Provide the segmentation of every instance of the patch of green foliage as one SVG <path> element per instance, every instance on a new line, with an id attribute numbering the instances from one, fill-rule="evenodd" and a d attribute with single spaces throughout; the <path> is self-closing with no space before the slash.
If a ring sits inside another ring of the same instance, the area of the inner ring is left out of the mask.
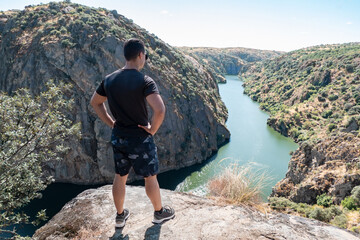
<path id="1" fill-rule="evenodd" d="M 65 111 L 71 111 L 74 101 L 64 98 L 64 92 L 69 91 L 70 86 L 61 83 L 57 86 L 51 81 L 46 84 L 48 90 L 40 93 L 40 95 L 33 97 L 29 90 L 25 89 L 19 89 L 11 96 L 4 93 L 0 92 L 0 203 L 0 233 L 6 233 L 10 234 L 14 237 L 18 237 L 15 229 L 9 230 L 7 228 L 15 224 L 27 223 L 38 224 L 46 218 L 45 209 L 36 214 L 37 219 L 30 222 L 29 217 L 24 213 L 17 211 L 25 206 L 32 200 L 41 197 L 39 192 L 45 189 L 48 184 L 52 182 L 52 177 L 45 178 L 42 173 L 42 164 L 47 161 L 52 160 L 61 160 L 63 156 L 69 149 L 66 143 L 69 139 L 80 135 L 80 123 L 75 124 L 66 117 Z"/>
<path id="2" fill-rule="evenodd" d="M 330 207 L 332 205 L 333 201 L 332 202 L 332 197 L 327 195 L 325 192 L 324 194 L 320 195 L 319 194 L 316 198 L 317 202 L 317 205 L 325 207 Z"/>

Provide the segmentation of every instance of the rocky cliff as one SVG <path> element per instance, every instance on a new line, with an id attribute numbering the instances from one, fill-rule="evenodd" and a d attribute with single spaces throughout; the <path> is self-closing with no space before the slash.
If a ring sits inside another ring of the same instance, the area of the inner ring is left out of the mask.
<path id="1" fill-rule="evenodd" d="M 212 48 L 190 47 L 181 47 L 177 49 L 179 49 L 182 51 L 198 60 L 199 62 L 209 69 L 210 72 L 213 72 L 218 82 L 226 82 L 223 75 L 237 75 L 246 71 L 253 63 L 261 61 L 266 59 L 270 59 L 278 56 L 284 53 L 277 51 L 261 50 L 245 48 Z"/>
<path id="2" fill-rule="evenodd" d="M 55 82 L 62 81 L 73 84 L 73 89 L 66 97 L 75 99 L 76 107 L 74 111 L 66 114 L 74 121 L 82 123 L 82 140 L 70 142 L 72 149 L 61 162 L 50 162 L 43 168 L 47 173 L 53 175 L 57 181 L 87 184 L 111 182 L 113 175 L 112 149 L 109 143 L 110 129 L 98 119 L 89 105 L 89 101 L 97 86 L 106 75 L 122 67 L 126 63 L 123 54 L 123 44 L 126 39 L 133 37 L 141 38 L 145 43 L 150 60 L 142 72 L 153 78 L 158 85 L 167 109 L 165 121 L 155 137 L 157 143 L 160 162 L 160 171 L 180 168 L 201 162 L 211 156 L 223 144 L 229 139 L 229 132 L 226 128 L 227 110 L 220 98 L 217 85 L 211 74 L 193 60 L 189 59 L 176 49 L 170 46 L 115 11 L 91 8 L 77 4 L 63 2 L 33 6 L 27 6 L 23 11 L 14 11 L 0 12 L 0 90 L 10 93 L 21 87 L 28 87 L 35 95 L 44 88 L 44 83 L 52 78 Z"/>
<path id="3" fill-rule="evenodd" d="M 318 221 L 290 215 L 277 213 L 271 214 L 264 214 L 245 206 L 220 206 L 214 200 L 206 199 L 189 194 L 179 193 L 166 190 L 161 190 L 164 204 L 168 204 L 174 207 L 176 214 L 175 218 L 160 225 L 155 225 L 151 223 L 153 211 L 152 206 L 146 195 L 143 187 L 128 187 L 124 206 L 130 209 L 130 216 L 124 228 L 116 229 L 114 220 L 116 211 L 113 202 L 110 185 L 85 191 L 64 206 L 62 210 L 56 215 L 44 226 L 36 231 L 33 238 L 41 240 L 62 239 L 114 239 L 205 239 L 209 240 L 214 239 L 238 240 L 271 239 L 277 240 L 284 239 L 292 239 L 296 240 L 307 239 L 352 240 L 359 239 L 355 234 Z"/>
<path id="4" fill-rule="evenodd" d="M 343 44 L 323 45 L 297 50 L 283 55 L 272 60 L 253 65 L 243 76 L 245 80 L 245 92 L 254 100 L 259 102 L 261 108 L 271 113 L 268 124 L 285 136 L 289 136 L 301 144 L 300 148 L 293 153 L 286 178 L 276 185 L 273 191 L 273 196 L 283 196 L 297 202 L 316 203 L 316 197 L 324 193 L 329 195 L 336 204 L 349 195 L 353 187 L 360 184 L 360 137 L 359 133 L 360 119 L 360 42 Z"/>

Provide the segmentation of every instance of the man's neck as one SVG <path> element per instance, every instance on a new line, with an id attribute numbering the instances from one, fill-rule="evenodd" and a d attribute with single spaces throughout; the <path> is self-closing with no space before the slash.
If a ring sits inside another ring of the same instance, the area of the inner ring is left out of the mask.
<path id="1" fill-rule="evenodd" d="M 136 64 L 131 62 L 126 62 L 125 66 L 121 69 L 134 69 L 138 71 L 140 71 L 140 67 Z"/>

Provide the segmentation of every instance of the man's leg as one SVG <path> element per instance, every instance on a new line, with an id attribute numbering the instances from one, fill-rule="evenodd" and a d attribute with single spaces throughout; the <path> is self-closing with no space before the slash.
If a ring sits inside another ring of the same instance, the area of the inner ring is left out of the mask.
<path id="1" fill-rule="evenodd" d="M 125 190 L 128 174 L 124 176 L 120 176 L 120 174 L 115 174 L 112 191 L 113 195 L 114 203 L 117 210 L 118 214 L 120 214 L 123 212 L 124 208 L 123 208 L 125 197 Z"/>
<path id="2" fill-rule="evenodd" d="M 160 190 L 156 175 L 152 176 L 151 176 L 144 178 L 145 180 L 145 188 L 147 196 L 148 196 L 152 203 L 155 211 L 157 211 L 161 210 L 162 206 L 161 198 L 160 194 Z"/>

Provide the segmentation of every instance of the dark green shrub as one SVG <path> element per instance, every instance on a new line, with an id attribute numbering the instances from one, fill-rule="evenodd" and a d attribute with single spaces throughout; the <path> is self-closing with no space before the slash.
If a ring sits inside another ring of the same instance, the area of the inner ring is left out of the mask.
<path id="1" fill-rule="evenodd" d="M 321 93 L 321 96 L 326 98 L 328 95 L 328 93 L 324 91 L 324 92 Z"/>
<path id="2" fill-rule="evenodd" d="M 327 195 L 326 194 L 325 192 L 324 194 L 320 195 L 319 194 L 316 198 L 317 202 L 317 205 L 324 206 L 324 207 L 328 207 L 332 205 L 333 201 L 332 202 L 332 197 Z M 330 129 L 330 125 L 331 125 L 330 123 L 329 127 Z"/>
<path id="3" fill-rule="evenodd" d="M 318 101 L 321 102 L 325 102 L 326 100 L 324 97 L 320 96 L 318 96 Z"/>
<path id="4" fill-rule="evenodd" d="M 331 101 L 334 101 L 338 99 L 338 95 L 333 95 L 335 94 L 331 95 L 327 98 Z"/>
<path id="5" fill-rule="evenodd" d="M 346 208 L 350 210 L 355 210 L 357 209 L 357 205 L 355 199 L 350 196 L 346 197 L 343 201 L 342 199 L 341 204 L 344 208 Z"/>
<path id="6" fill-rule="evenodd" d="M 321 115 L 323 118 L 327 118 L 331 116 L 333 114 L 332 110 L 328 110 L 324 111 Z"/>
<path id="7" fill-rule="evenodd" d="M 67 47 L 72 47 L 73 45 L 73 43 L 68 39 L 66 39 L 61 42 L 62 46 L 66 48 Z"/>
<path id="8" fill-rule="evenodd" d="M 331 131 L 337 128 L 337 125 L 333 123 L 331 123 L 330 125 L 329 123 L 328 130 L 329 132 L 333 132 Z M 319 202 L 318 205 L 320 205 Z"/>

